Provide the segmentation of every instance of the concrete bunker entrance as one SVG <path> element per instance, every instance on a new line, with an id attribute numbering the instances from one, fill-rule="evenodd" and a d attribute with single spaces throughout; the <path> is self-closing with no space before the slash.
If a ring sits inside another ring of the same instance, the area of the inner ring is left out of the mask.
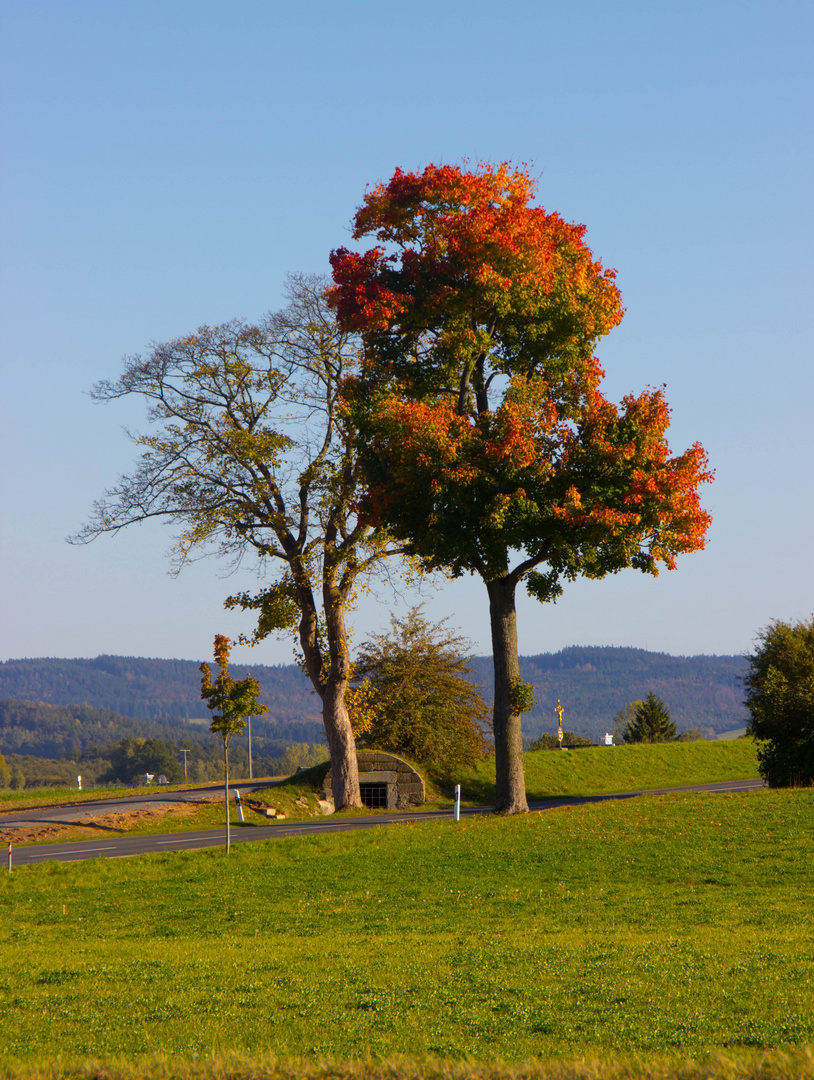
<path id="1" fill-rule="evenodd" d="M 422 777 L 406 762 L 394 755 L 377 751 L 357 751 L 361 801 L 368 808 L 395 810 L 423 804 L 425 800 L 425 786 Z M 332 772 L 330 768 L 324 780 L 324 799 L 333 806 L 332 785 Z"/>

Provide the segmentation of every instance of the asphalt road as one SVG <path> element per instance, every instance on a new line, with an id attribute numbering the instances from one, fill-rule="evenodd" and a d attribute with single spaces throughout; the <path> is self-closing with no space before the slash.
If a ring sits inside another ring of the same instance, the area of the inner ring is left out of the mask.
<path id="1" fill-rule="evenodd" d="M 179 803 L 208 803 L 223 799 L 223 788 L 209 786 L 169 791 L 159 788 L 141 789 L 138 794 L 118 798 L 93 800 L 55 805 L 33 806 L 25 810 L 11 811 L 0 815 L 0 829 L 4 830 L 25 825 L 82 822 L 104 814 L 124 813 L 161 806 L 169 807 Z M 269 787 L 269 780 L 259 782 L 241 782 L 237 785 L 230 785 L 230 795 L 236 788 L 243 794 Z"/>
<path id="2" fill-rule="evenodd" d="M 163 851 L 200 849 L 225 845 L 225 828 L 204 831 L 132 837 L 112 835 L 108 838 L 80 842 L 14 847 L 12 856 L 14 868 L 50 860 L 67 862 L 96 858 L 118 858 Z M 329 817 L 306 821 L 265 825 L 231 825 L 231 844 L 378 827 L 415 821 L 453 820 L 452 810 L 424 812 L 416 811 L 339 820 Z M 763 780 L 744 780 L 729 782 L 627 792 L 597 796 L 556 798 L 529 804 L 532 811 L 543 811 L 564 806 L 577 806 L 588 803 L 635 798 L 645 795 L 675 793 L 688 791 L 727 792 L 758 790 L 764 786 Z M 106 801 L 102 804 L 109 813 L 115 809 L 130 810 L 157 802 L 199 800 L 203 790 L 211 796 L 212 788 Z M 0 816 L 0 828 L 7 829 L 14 821 L 24 825 L 22 814 L 30 825 L 31 821 L 57 820 L 54 816 L 44 817 L 45 808 Z M 90 805 L 98 809 L 99 803 L 70 807 L 48 808 L 87 817 Z M 466 817 L 493 812 L 492 806 L 462 809 L 461 816 Z M 265 783 L 253 785 L 240 784 L 241 792 L 269 786 Z M 60 820 L 78 820 L 77 816 Z"/>

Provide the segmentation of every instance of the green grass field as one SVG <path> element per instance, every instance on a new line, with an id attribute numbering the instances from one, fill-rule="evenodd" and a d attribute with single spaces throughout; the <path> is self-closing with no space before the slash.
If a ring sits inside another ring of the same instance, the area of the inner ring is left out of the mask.
<path id="1" fill-rule="evenodd" d="M 755 743 L 750 739 L 714 742 L 704 741 L 682 743 L 640 744 L 586 748 L 569 751 L 539 751 L 526 753 L 524 757 L 527 796 L 530 802 L 563 795 L 589 795 L 754 778 L 758 776 Z M 463 798 L 471 804 L 494 802 L 494 759 L 489 759 L 461 778 Z"/>
<path id="2" fill-rule="evenodd" d="M 672 795 L 546 811 L 512 819 L 485 817 L 459 823 L 408 823 L 372 833 L 326 835 L 235 847 L 227 860 L 222 850 L 23 868 L 0 881 L 0 1056 L 10 1075 L 29 1075 L 32 1065 L 125 1057 L 132 1063 L 157 1053 L 175 1069 L 225 1053 L 337 1060 L 405 1054 L 459 1062 L 621 1060 L 677 1055 L 701 1060 L 713 1050 L 729 1055 L 814 1043 L 814 792 L 769 790 L 739 795 Z M 798 1055 L 791 1060 L 801 1076 L 805 1061 Z"/>

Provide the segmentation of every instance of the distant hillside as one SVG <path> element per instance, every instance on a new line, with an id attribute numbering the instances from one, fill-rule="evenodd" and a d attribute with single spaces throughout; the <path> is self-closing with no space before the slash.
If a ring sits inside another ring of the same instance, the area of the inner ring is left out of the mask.
<path id="1" fill-rule="evenodd" d="M 71 757 L 86 751 L 90 746 L 102 747 L 125 738 L 161 738 L 167 740 L 183 737 L 199 742 L 213 738 L 205 727 L 140 720 L 121 716 L 110 710 L 86 705 L 58 705 L 3 699 L 0 702 L 0 752 L 7 754 L 30 755 L 49 758 Z"/>
<path id="2" fill-rule="evenodd" d="M 744 726 L 748 718 L 743 701 L 743 688 L 738 678 L 746 672 L 746 660 L 740 656 L 708 656 L 679 657 L 632 648 L 612 647 L 569 647 L 558 652 L 520 658 L 521 676 L 535 687 L 536 708 L 523 721 L 524 734 L 535 737 L 544 731 L 555 732 L 556 726 L 555 707 L 559 698 L 564 709 L 564 727 L 597 740 L 610 729 L 616 712 L 630 701 L 643 699 L 650 689 L 664 700 L 679 731 L 695 727 L 717 734 Z M 472 659 L 473 677 L 490 696 L 493 686 L 491 658 L 476 657 Z"/>
<path id="3" fill-rule="evenodd" d="M 0 754 L 30 755 L 39 758 L 75 758 L 102 753 L 110 744 L 133 738 L 162 739 L 167 743 L 184 745 L 193 749 L 193 760 L 204 749 L 209 751 L 216 747 L 217 738 L 211 734 L 207 723 L 190 720 L 142 720 L 119 715 L 112 711 L 87 705 L 59 705 L 21 700 L 0 699 Z M 291 743 L 324 743 L 324 731 L 322 724 L 310 720 L 299 723 L 270 723 L 255 719 L 251 725 L 256 753 L 278 753 Z"/>
<path id="4" fill-rule="evenodd" d="M 696 727 L 718 733 L 744 726 L 747 719 L 739 677 L 746 671 L 746 661 L 740 656 L 707 656 L 679 657 L 632 648 L 604 647 L 572 647 L 556 652 L 521 658 L 521 674 L 534 685 L 537 704 L 532 714 L 524 718 L 524 732 L 531 737 L 556 728 L 555 706 L 559 697 L 565 710 L 564 720 L 566 728 L 596 739 L 610 729 L 615 713 L 631 700 L 642 699 L 651 689 L 665 701 L 680 730 Z M 174 725 L 207 715 L 200 699 L 200 675 L 197 661 L 101 656 L 94 659 L 28 659 L 0 662 L 0 698 L 67 706 L 81 703 L 143 721 Z M 268 718 L 254 722 L 257 736 L 315 743 L 320 739 L 321 717 L 319 702 L 299 668 L 293 665 L 234 667 L 237 675 L 249 670 L 262 686 L 261 700 L 269 706 Z M 491 657 L 476 657 L 471 660 L 474 681 L 481 685 L 488 700 L 493 692 Z"/>
<path id="5" fill-rule="evenodd" d="M 206 717 L 208 713 L 200 698 L 199 661 L 152 659 L 103 655 L 93 659 L 23 659 L 0 662 L 0 699 L 24 700 L 59 705 L 83 703 L 141 720 L 174 720 Z M 261 683 L 260 700 L 270 708 L 264 722 L 288 724 L 306 721 L 321 723 L 320 703 L 300 669 L 295 664 L 275 666 L 255 665 L 233 665 L 234 675 L 243 678 L 247 670 Z"/>

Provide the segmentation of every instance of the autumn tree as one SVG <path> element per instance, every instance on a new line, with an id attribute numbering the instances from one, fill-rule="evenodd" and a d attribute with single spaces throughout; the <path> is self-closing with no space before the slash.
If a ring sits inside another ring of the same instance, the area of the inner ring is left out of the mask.
<path id="1" fill-rule="evenodd" d="M 358 744 L 400 754 L 449 776 L 455 768 L 470 766 L 487 753 L 484 735 L 489 726 L 488 712 L 476 686 L 470 680 L 466 657 L 471 654 L 471 642 L 447 626 L 447 620 L 432 625 L 423 615 L 420 607 L 413 607 L 403 619 L 392 615 L 390 633 L 374 635 L 361 645 L 355 658 L 351 713 Z"/>
<path id="2" fill-rule="evenodd" d="M 368 192 L 354 218 L 354 238 L 375 238 L 368 251 L 334 250 L 332 302 L 342 329 L 361 333 L 364 345 L 363 369 L 346 390 L 369 487 L 361 508 L 371 521 L 385 524 L 426 567 L 480 575 L 488 591 L 495 672 L 494 727 L 498 809 L 508 813 L 527 809 L 523 776 L 521 714 L 513 689 L 520 684 L 514 596 L 521 581 L 538 601 L 556 600 L 565 582 L 581 576 L 600 578 L 628 567 L 657 575 L 660 566 L 674 567 L 677 554 L 701 549 L 710 516 L 700 508 L 698 485 L 710 477 L 700 444 L 672 457 L 666 439 L 670 414 L 661 388 L 625 397 L 618 408 L 600 393 L 602 371 L 593 353 L 597 341 L 620 321 L 623 312 L 613 273 L 596 260 L 584 240 L 584 229 L 531 204 L 535 188 L 526 170 L 482 165 L 476 169 L 430 165 L 421 173 L 397 173 Z"/>
<path id="3" fill-rule="evenodd" d="M 758 748 L 759 772 L 771 787 L 814 786 L 814 615 L 809 621 L 789 622 L 777 620 L 759 632 L 756 651 L 748 657 L 749 669 L 744 681 L 746 689 L 746 704 L 750 714 L 748 733 L 761 742 Z"/>
<path id="4" fill-rule="evenodd" d="M 299 644 L 303 666 L 320 700 L 332 764 L 334 802 L 337 808 L 361 805 L 353 734 L 344 701 L 351 672 L 346 617 L 356 587 L 391 549 L 382 530 L 360 520 L 354 509 L 360 471 L 345 419 L 338 412 L 339 387 L 358 361 L 354 335 L 339 328 L 324 299 L 325 280 L 293 275 L 287 284 L 288 306 L 254 325 L 238 321 L 202 327 L 190 335 L 153 346 L 147 355 L 127 358 L 120 379 L 100 383 L 94 390 L 95 400 L 108 401 L 133 395 L 147 401 L 153 430 L 133 437 L 142 454 L 136 467 L 96 504 L 93 518 L 73 540 L 83 543 L 138 522 L 161 518 L 177 529 L 174 570 L 200 555 L 216 555 L 235 564 L 251 556 L 269 584 L 255 594 L 242 593 L 229 599 L 226 605 L 254 612 L 258 622 L 249 644 L 280 631 L 293 631 Z"/>
<path id="5" fill-rule="evenodd" d="M 637 702 L 634 714 L 623 734 L 623 738 L 626 743 L 653 743 L 673 741 L 677 738 L 675 723 L 671 721 L 669 712 L 663 700 L 651 690 L 643 701 Z"/>
<path id="6" fill-rule="evenodd" d="M 224 758 L 224 787 L 227 854 L 230 850 L 229 765 L 228 751 L 232 736 L 242 734 L 248 718 L 264 714 L 267 710 L 266 706 L 258 702 L 260 687 L 258 681 L 248 674 L 244 680 L 234 680 L 229 671 L 230 640 L 222 634 L 214 637 L 214 658 L 219 672 L 214 679 L 209 665 L 205 662 L 200 665 L 201 677 L 201 696 L 214 716 L 209 730 L 221 738 Z"/>

